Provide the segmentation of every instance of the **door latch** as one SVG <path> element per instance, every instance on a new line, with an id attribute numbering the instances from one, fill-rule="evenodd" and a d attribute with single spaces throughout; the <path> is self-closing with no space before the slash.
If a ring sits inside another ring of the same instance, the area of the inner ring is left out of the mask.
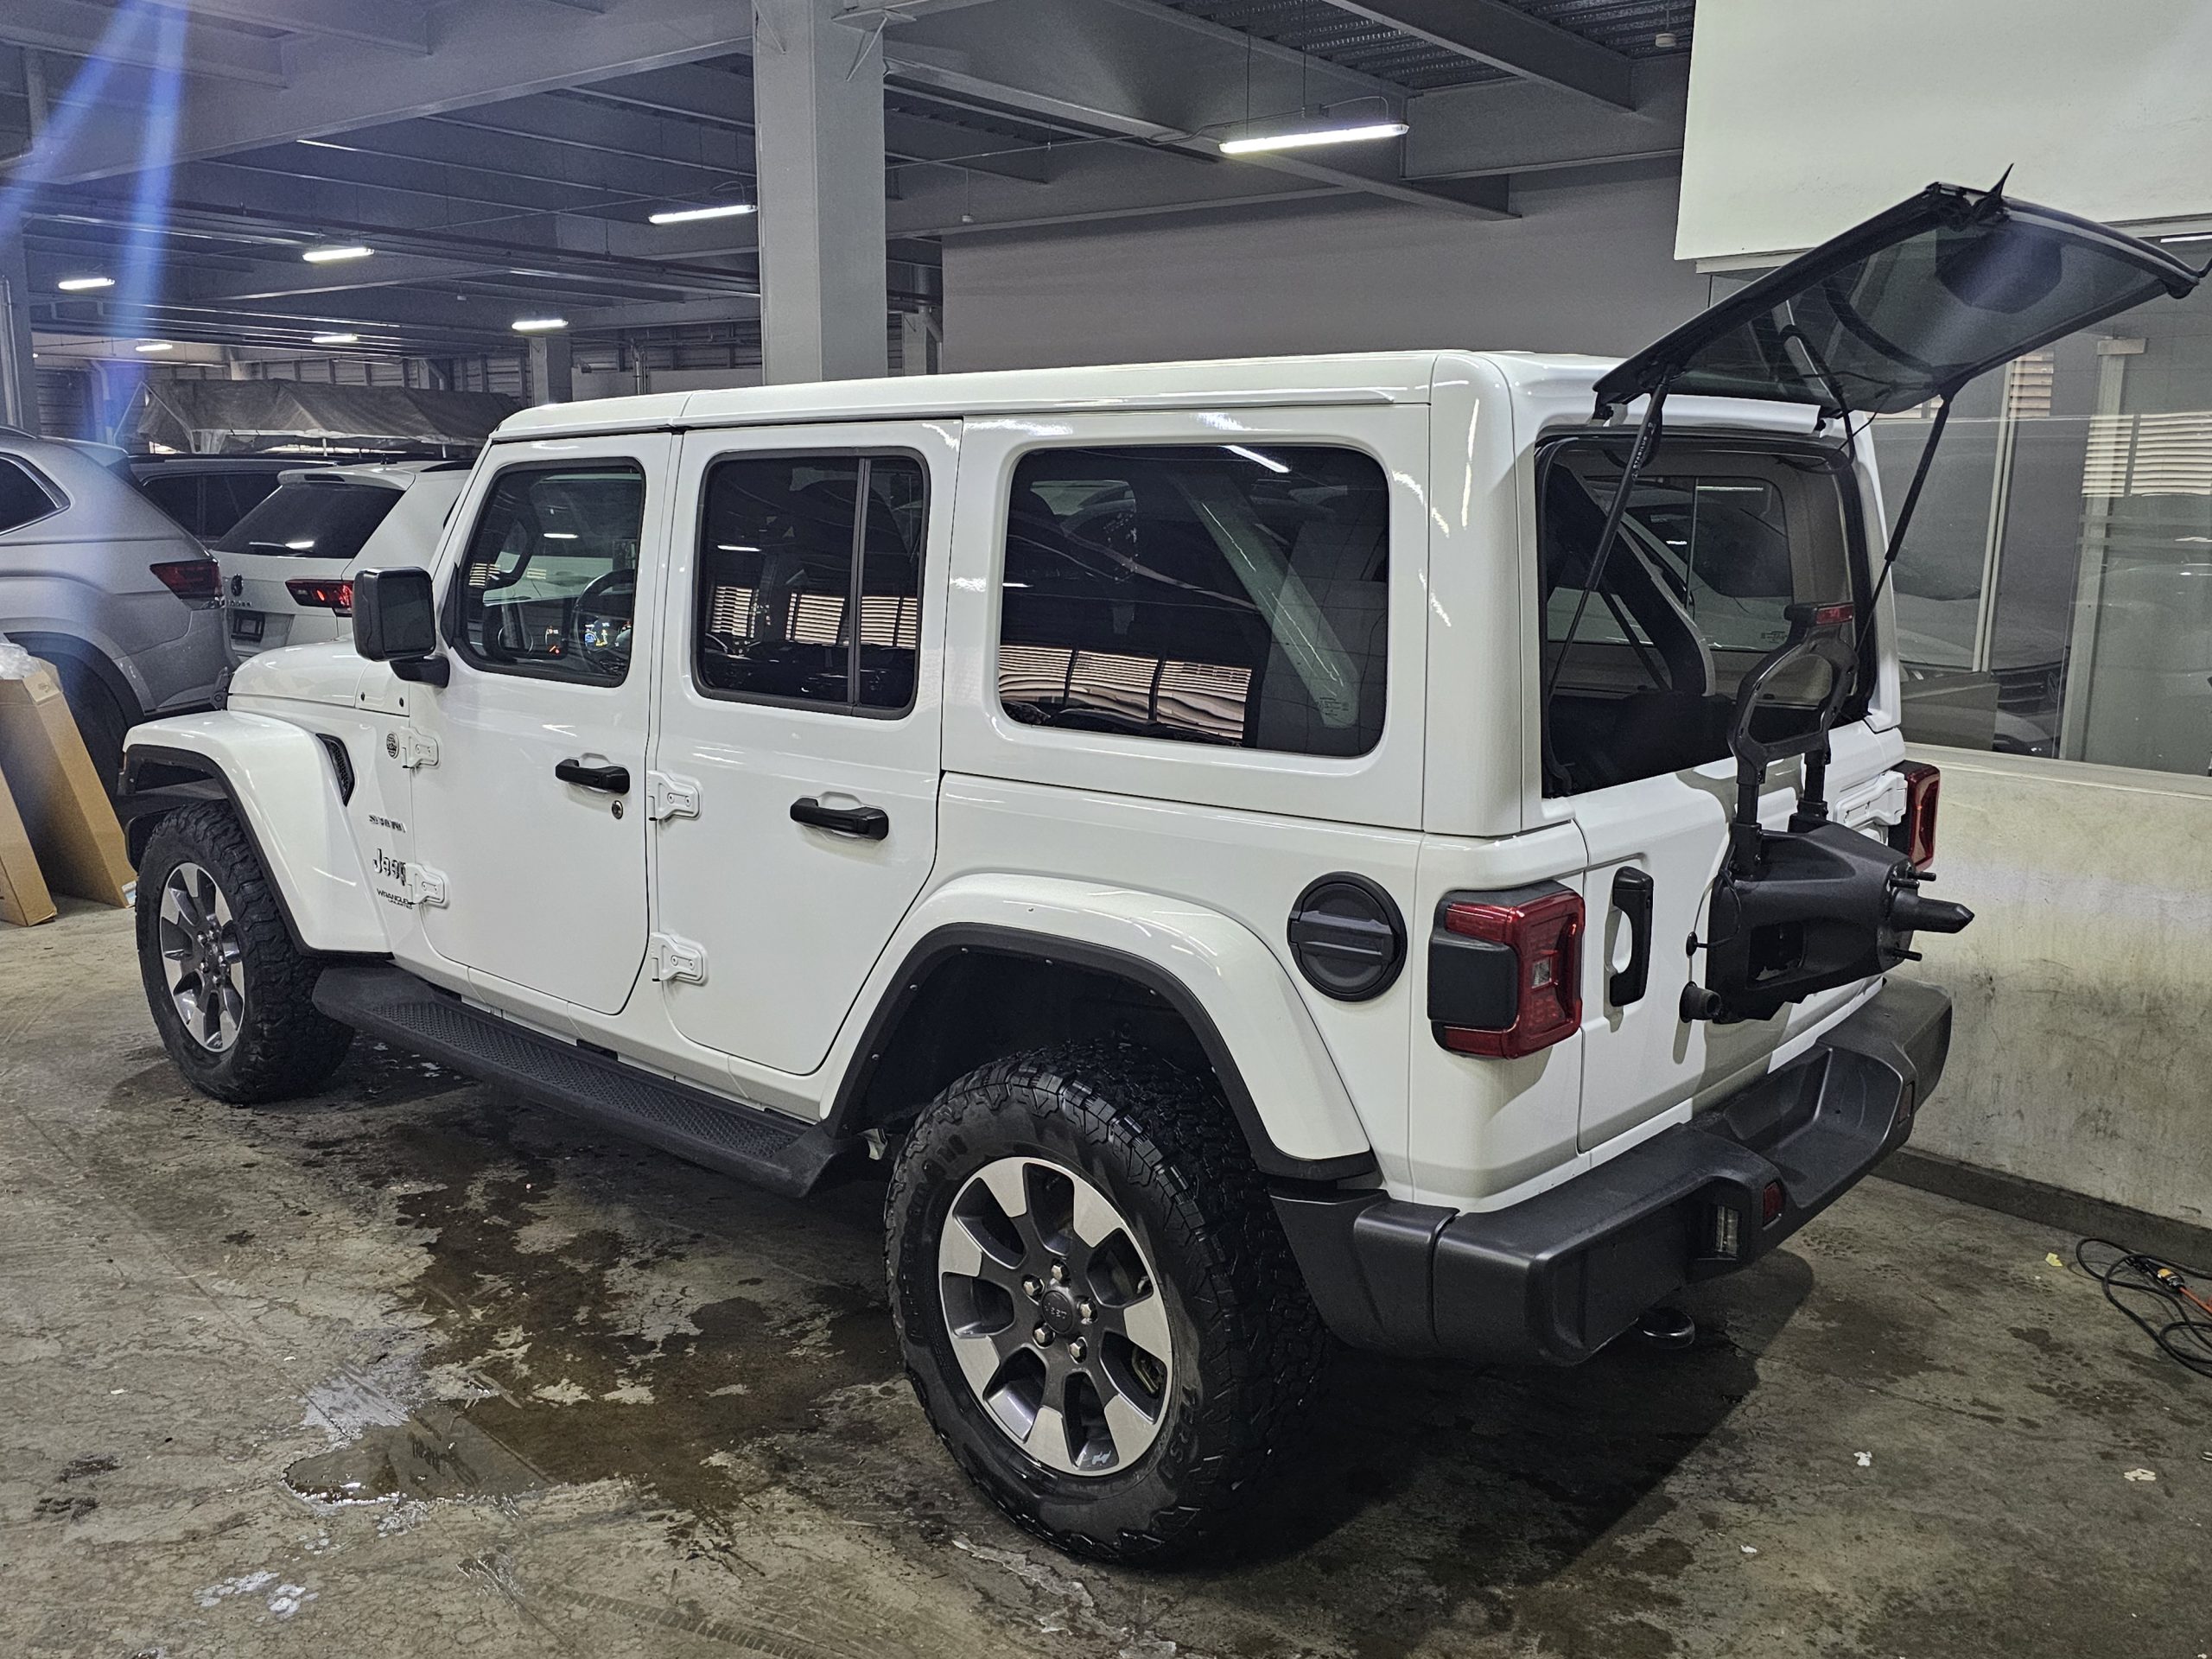
<path id="1" fill-rule="evenodd" d="M 654 979 L 660 982 L 685 982 L 704 984 L 708 975 L 705 950 L 701 944 L 670 934 L 654 934 L 652 938 Z"/>
<path id="2" fill-rule="evenodd" d="M 404 889 L 408 901 L 419 907 L 429 906 L 444 907 L 448 906 L 448 881 L 444 874 L 410 860 L 407 865 L 404 879 Z"/>
<path id="3" fill-rule="evenodd" d="M 439 760 L 439 747 L 436 739 L 406 728 L 387 737 L 387 753 L 396 757 L 403 768 L 410 769 L 437 766 Z"/>
<path id="4" fill-rule="evenodd" d="M 647 817 L 656 821 L 700 815 L 701 785 L 696 779 L 654 771 L 647 772 Z"/>

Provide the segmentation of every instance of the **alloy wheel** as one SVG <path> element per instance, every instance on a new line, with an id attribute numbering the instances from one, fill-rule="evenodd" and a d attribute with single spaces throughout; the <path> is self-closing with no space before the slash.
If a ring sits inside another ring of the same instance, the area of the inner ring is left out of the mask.
<path id="1" fill-rule="evenodd" d="M 940 1304 L 963 1375 L 995 1424 L 1038 1462 L 1061 1473 L 1099 1477 L 1127 1470 L 1151 1446 L 1162 1427 L 1173 1374 L 1173 1345 L 1165 1304 L 1156 1277 L 1127 1222 L 1107 1198 L 1082 1176 L 1039 1157 L 999 1158 L 971 1174 L 954 1198 L 938 1243 Z"/>
<path id="2" fill-rule="evenodd" d="M 158 944 L 172 1002 L 182 1027 L 200 1047 L 219 1054 L 230 1049 L 238 1039 L 245 1013 L 242 952 L 235 920 L 228 901 L 209 872 L 196 863 L 184 861 L 172 869 L 163 886 L 159 912 Z"/>

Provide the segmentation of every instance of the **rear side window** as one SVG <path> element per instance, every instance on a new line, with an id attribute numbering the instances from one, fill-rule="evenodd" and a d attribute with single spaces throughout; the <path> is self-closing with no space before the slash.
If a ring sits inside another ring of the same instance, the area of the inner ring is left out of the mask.
<path id="1" fill-rule="evenodd" d="M 1371 457 L 1333 446 L 1262 445 L 1059 448 L 1033 452 L 1019 461 L 1013 481 L 1005 541 L 998 692 L 1005 712 L 1022 723 L 1321 756 L 1357 756 L 1375 748 L 1383 724 L 1388 640 L 1389 507 L 1385 474 Z"/>
<path id="2" fill-rule="evenodd" d="M 29 471 L 13 460 L 0 456 L 0 534 L 16 529 L 55 512 L 59 504 Z"/>
<path id="3" fill-rule="evenodd" d="M 201 503 L 201 480 L 194 475 L 156 475 L 137 485 L 145 495 L 181 526 L 203 538 L 219 532 L 210 530 Z"/>
<path id="4" fill-rule="evenodd" d="M 216 553 L 270 554 L 322 561 L 346 561 L 353 558 L 397 502 L 401 493 L 378 486 L 313 482 L 285 483 L 242 517 L 210 545 Z"/>
<path id="5" fill-rule="evenodd" d="M 1788 636 L 1787 607 L 1853 600 L 1857 527 L 1847 508 L 1839 458 L 1826 450 L 1778 453 L 1663 442 L 1637 479 L 1617 542 L 1592 587 L 1595 550 L 1620 472 L 1624 442 L 1571 439 L 1553 444 L 1538 456 L 1539 537 L 1543 561 L 1546 684 L 1557 678 L 1546 735 L 1547 793 L 1568 794 L 1692 767 L 1724 757 L 1735 696 L 1745 674 Z M 1763 709 L 1761 735 L 1780 737 L 1788 725 L 1807 720 L 1826 686 L 1807 683 L 1796 696 Z M 1865 714 L 1864 676 L 1843 720 Z"/>
<path id="6" fill-rule="evenodd" d="M 267 472 L 207 474 L 200 509 L 202 522 L 197 530 L 203 537 L 219 537 L 229 531 L 245 514 L 269 497 L 280 486 L 276 475 Z"/>
<path id="7" fill-rule="evenodd" d="M 924 463 L 907 454 L 737 457 L 716 463 L 707 474 L 696 616 L 694 672 L 708 694 L 874 713 L 903 711 L 913 702 L 919 634 L 919 578 L 927 519 Z"/>
<path id="8" fill-rule="evenodd" d="M 494 480 L 471 537 L 454 588 L 458 649 L 474 664 L 494 671 L 601 685 L 620 684 L 629 669 L 645 493 L 645 474 L 633 462 L 618 461 L 508 468 Z"/>

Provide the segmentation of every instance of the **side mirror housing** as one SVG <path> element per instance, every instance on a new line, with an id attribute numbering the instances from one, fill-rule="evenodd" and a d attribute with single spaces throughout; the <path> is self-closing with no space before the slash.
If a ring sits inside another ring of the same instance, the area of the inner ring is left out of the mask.
<path id="1" fill-rule="evenodd" d="M 353 639 L 357 653 L 368 660 L 390 662 L 399 678 L 422 683 L 445 684 L 449 674 L 445 659 L 436 656 L 437 637 L 435 595 L 430 575 L 422 569 L 409 567 L 359 572 L 353 581 Z"/>

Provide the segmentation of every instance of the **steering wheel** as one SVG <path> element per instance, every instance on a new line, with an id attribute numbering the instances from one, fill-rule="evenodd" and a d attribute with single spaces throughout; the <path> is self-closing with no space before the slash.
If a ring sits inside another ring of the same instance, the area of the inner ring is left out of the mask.
<path id="1" fill-rule="evenodd" d="M 635 569 L 618 569 L 607 571 L 588 583 L 569 607 L 567 620 L 568 643 L 576 658 L 603 672 L 619 672 L 627 667 L 637 585 Z M 588 626 L 588 619 L 595 616 L 612 618 L 616 626 L 596 629 Z M 619 608 L 601 602 L 619 594 L 628 601 Z"/>

